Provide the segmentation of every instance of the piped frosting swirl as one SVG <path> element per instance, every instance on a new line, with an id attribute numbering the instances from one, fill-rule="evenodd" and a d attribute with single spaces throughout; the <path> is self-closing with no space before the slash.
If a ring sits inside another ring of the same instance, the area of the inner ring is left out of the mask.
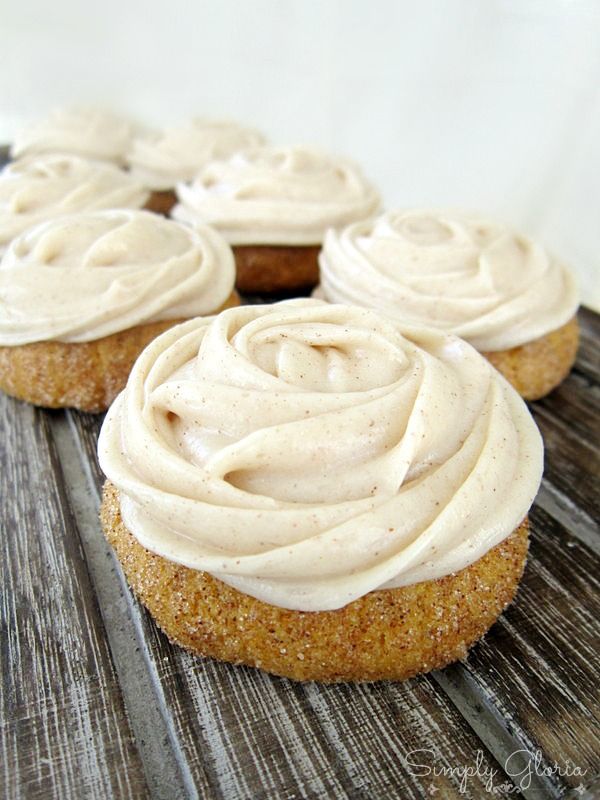
<path id="1" fill-rule="evenodd" d="M 0 256 L 12 239 L 30 227 L 44 221 L 75 212 L 114 208 L 138 208 L 143 206 L 149 197 L 149 192 L 144 186 L 123 171 L 110 164 L 85 160 L 76 156 L 60 155 L 47 155 L 34 158 L 26 158 L 9 164 L 0 173 Z"/>
<path id="2" fill-rule="evenodd" d="M 569 270 L 547 253 L 541 245 L 499 224 L 456 212 L 410 211 L 391 211 L 375 219 L 353 224 L 340 231 L 328 231 L 320 257 L 321 283 L 318 295 L 334 303 L 350 303 L 375 308 L 404 322 L 436 327 L 464 338 L 482 352 L 508 349 L 536 339 L 562 326 L 577 312 L 578 297 L 575 281 Z"/>
<path id="3" fill-rule="evenodd" d="M 252 148 L 263 144 L 264 138 L 260 132 L 231 121 L 220 121 L 201 119 L 194 119 L 183 125 L 142 135 L 134 139 L 127 157 L 127 162 L 134 176 L 154 190 L 165 190 L 174 188 L 177 182 L 191 181 L 208 162 L 229 157 L 234 153 L 243 149 Z"/>
<path id="4" fill-rule="evenodd" d="M 49 153 L 64 153 L 77 155 L 88 158 L 122 163 L 125 155 L 129 148 L 134 129 L 132 122 L 105 110 L 81 107 L 55 109 L 44 119 L 38 121 L 22 131 L 16 138 L 11 148 L 12 158 Z"/>
<path id="5" fill-rule="evenodd" d="M 192 317 L 213 312 L 222 306 L 233 290 L 235 268 L 231 249 L 218 233 L 206 227 L 192 229 L 145 211 L 112 210 L 66 216 L 35 227 L 13 241 L 0 264 L 0 345 L 12 346 L 41 341 L 83 342 L 93 340 L 148 322 Z"/>
<path id="6" fill-rule="evenodd" d="M 172 212 L 173 217 L 189 224 L 199 221 L 214 225 L 233 245 L 309 245 L 321 243 L 326 229 L 331 226 L 340 226 L 374 213 L 379 206 L 379 195 L 365 179 L 356 166 L 345 160 L 332 157 L 311 149 L 299 147 L 263 147 L 237 153 L 228 160 L 211 162 L 199 174 L 191 185 L 177 184 L 179 203 Z"/>
<path id="7" fill-rule="evenodd" d="M 170 560 L 207 572 L 242 591 L 277 606 L 310 611 L 338 608 L 371 591 L 437 578 L 468 566 L 509 535 L 526 515 L 538 488 L 542 469 L 541 437 L 523 401 L 510 386 L 467 342 L 431 329 L 404 327 L 368 310 L 304 299 L 267 306 L 238 307 L 211 318 L 192 320 L 160 336 L 139 357 L 126 388 L 109 411 L 100 436 L 99 457 L 104 472 L 120 491 L 123 522 L 144 546 Z"/>

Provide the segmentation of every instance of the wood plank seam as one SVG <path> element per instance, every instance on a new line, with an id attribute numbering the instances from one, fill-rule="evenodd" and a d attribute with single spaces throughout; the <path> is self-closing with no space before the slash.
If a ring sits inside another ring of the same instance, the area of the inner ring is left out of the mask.
<path id="1" fill-rule="evenodd" d="M 596 553 L 600 555 L 600 529 L 598 523 L 594 520 L 584 511 L 574 504 L 572 500 L 564 494 L 548 480 L 543 478 L 535 503 L 566 528 L 574 536 Z"/>
<path id="2" fill-rule="evenodd" d="M 1 396 L 0 401 L 0 451 L 3 491 L 10 485 L 12 502 L 2 505 L 3 526 L 2 639 L 3 682 L 0 691 L 2 714 L 2 780 L 7 797 L 48 797 L 48 783 L 57 796 L 101 798 L 117 790 L 121 797 L 140 798 L 146 794 L 144 778 L 118 688 L 117 680 L 103 634 L 102 622 L 80 543 L 73 535 L 74 520 L 65 497 L 57 456 L 44 412 Z"/>
<path id="3" fill-rule="evenodd" d="M 124 702 L 134 734 L 151 795 L 158 798 L 166 796 L 177 798 L 197 798 L 197 790 L 187 774 L 186 764 L 179 753 L 176 739 L 166 706 L 160 696 L 160 683 L 146 656 L 146 642 L 139 619 L 139 609 L 132 607 L 128 589 L 120 567 L 99 533 L 98 513 L 99 498 L 85 458 L 81 456 L 67 415 L 51 417 L 51 428 L 69 494 L 68 501 L 73 511 L 80 539 L 105 625 L 107 639 L 123 695 Z M 155 743 L 163 743 L 168 746 L 157 749 Z"/>
<path id="4" fill-rule="evenodd" d="M 177 717 L 185 716 L 187 709 L 193 707 L 194 701 L 192 695 L 188 693 L 188 688 L 196 675 L 183 666 L 183 673 L 177 673 L 178 666 L 189 659 L 188 654 L 178 648 L 171 646 L 150 620 L 143 628 L 153 657 L 158 658 L 161 653 L 170 663 L 169 671 L 174 673 L 177 678 L 177 692 L 168 696 L 169 706 Z M 89 462 L 97 492 L 102 484 L 102 477 L 98 470 L 95 458 L 97 431 L 97 421 L 84 415 L 76 415 L 71 418 L 78 423 L 77 435 L 88 434 L 80 439 L 82 450 L 86 452 L 90 460 Z M 189 752 L 190 759 L 194 759 L 198 752 L 198 746 L 203 744 L 203 729 L 197 725 L 199 720 L 193 719 L 193 731 L 182 731 L 184 742 L 191 734 L 195 745 Z M 205 741 L 200 750 L 204 755 L 205 768 L 212 776 L 211 760 L 205 756 L 211 753 L 211 742 Z M 202 702 L 197 710 L 200 717 L 205 705 L 206 698 L 202 698 Z M 221 775 L 212 782 L 217 787 L 221 784 Z M 195 672 L 201 671 L 204 665 L 196 660 L 199 666 Z M 227 673 L 239 677 L 238 670 Z M 164 689 L 169 690 L 171 681 L 167 681 Z M 142 610 L 142 619 L 148 620 L 147 615 Z M 239 775 L 239 783 L 243 783 L 243 775 Z M 215 768 L 222 769 L 222 765 L 216 763 Z M 205 685 L 201 691 L 205 691 L 209 688 Z M 226 669 L 230 669 L 220 665 L 214 665 Z"/>
<path id="5" fill-rule="evenodd" d="M 461 714 L 474 730 L 494 756 L 502 772 L 505 773 L 505 766 L 508 756 L 520 750 L 526 750 L 532 754 L 540 746 L 531 739 L 523 729 L 518 730 L 502 713 L 495 703 L 492 695 L 485 692 L 465 664 L 457 663 L 441 671 L 434 672 L 432 676 Z M 530 788 L 522 790 L 523 796 L 528 800 L 540 800 L 540 798 L 562 798 L 565 789 L 549 779 L 533 774 Z M 512 783 L 512 779 L 507 776 L 507 780 Z"/>

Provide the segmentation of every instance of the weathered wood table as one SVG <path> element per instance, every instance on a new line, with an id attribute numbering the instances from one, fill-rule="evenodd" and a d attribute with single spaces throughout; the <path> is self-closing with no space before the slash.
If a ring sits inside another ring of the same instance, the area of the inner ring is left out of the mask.
<path id="1" fill-rule="evenodd" d="M 128 590 L 119 567 L 102 536 L 97 516 L 102 477 L 94 454 L 101 418 L 74 412 L 46 412 L 0 395 L 2 583 L 1 793 L 6 798 L 205 798 L 209 799 L 378 798 L 600 797 L 600 538 L 598 534 L 600 457 L 600 316 L 582 310 L 582 349 L 570 378 L 548 398 L 531 406 L 546 442 L 546 473 L 531 516 L 532 540 L 529 561 L 517 600 L 463 663 L 401 684 L 337 685 L 298 684 L 253 670 L 196 658 L 169 643 Z"/>

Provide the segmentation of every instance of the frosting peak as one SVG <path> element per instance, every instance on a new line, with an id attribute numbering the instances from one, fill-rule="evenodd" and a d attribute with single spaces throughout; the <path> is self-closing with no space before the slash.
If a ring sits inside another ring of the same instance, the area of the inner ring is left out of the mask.
<path id="1" fill-rule="evenodd" d="M 134 128 L 131 122 L 112 113 L 99 109 L 80 107 L 54 109 L 48 117 L 35 123 L 20 133 L 16 138 L 11 149 L 12 158 L 19 158 L 26 155 L 49 153 L 68 153 L 90 158 L 121 163 L 130 143 Z"/>
<path id="2" fill-rule="evenodd" d="M 574 279 L 566 268 L 550 256 L 539 244 L 496 223 L 455 212 L 412 211 L 393 211 L 371 220 L 356 223 L 338 232 L 329 230 L 320 256 L 321 276 L 320 294 L 331 302 L 346 302 L 376 308 L 407 323 L 430 325 L 460 336 L 482 351 L 504 350 L 532 341 L 562 326 L 576 313 L 578 299 Z"/>
<path id="3" fill-rule="evenodd" d="M 177 184 L 179 203 L 172 213 L 174 217 L 190 224 L 200 221 L 215 225 L 231 244 L 309 245 L 321 243 L 326 229 L 331 226 L 339 226 L 372 214 L 379 207 L 379 195 L 363 177 L 357 167 L 345 160 L 332 157 L 306 147 L 289 147 L 275 148 L 263 147 L 237 153 L 228 160 L 211 162 L 201 171 L 191 185 Z"/>
<path id="4" fill-rule="evenodd" d="M 264 306 L 238 307 L 211 318 L 191 320 L 159 337 L 140 355 L 124 391 L 110 409 L 100 435 L 99 454 L 102 469 L 120 491 L 123 522 L 145 547 L 171 560 L 210 573 L 239 590 L 278 606 L 310 611 L 337 608 L 373 590 L 438 578 L 469 565 L 509 535 L 525 516 L 537 490 L 543 466 L 540 434 L 518 394 L 472 347 L 458 339 L 430 329 L 405 328 L 368 310 L 303 300 Z"/>
<path id="5" fill-rule="evenodd" d="M 225 302 L 233 290 L 235 270 L 232 251 L 217 233 L 207 228 L 191 229 L 145 211 L 111 210 L 62 217 L 35 227 L 13 241 L 0 264 L 0 345 L 9 346 L 52 340 L 79 342 L 94 340 L 143 323 L 188 317 L 213 312 Z"/>
<path id="6" fill-rule="evenodd" d="M 26 158 L 10 163 L 0 173 L 0 256 L 12 239 L 30 227 L 44 221 L 75 212 L 112 208 L 138 208 L 144 205 L 150 193 L 126 173 L 110 164 L 90 161 L 74 156 L 52 154 L 43 156 Z"/>
<path id="7" fill-rule="evenodd" d="M 227 158 L 237 151 L 261 145 L 264 141 L 263 135 L 256 130 L 242 126 L 232 121 L 220 121 L 201 119 L 194 119 L 183 125 L 144 135 L 134 139 L 127 160 L 133 175 L 155 190 L 172 189 L 179 181 L 191 181 L 207 163 L 214 160 Z"/>

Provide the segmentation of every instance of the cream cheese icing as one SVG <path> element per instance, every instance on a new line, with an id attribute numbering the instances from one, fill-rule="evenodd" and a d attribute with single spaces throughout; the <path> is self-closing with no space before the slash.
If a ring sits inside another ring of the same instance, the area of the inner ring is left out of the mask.
<path id="1" fill-rule="evenodd" d="M 207 227 L 192 229 L 145 211 L 111 210 L 67 216 L 41 224 L 14 240 L 0 263 L 0 346 L 12 346 L 41 341 L 83 342 L 93 340 L 148 322 L 191 317 L 213 312 L 222 306 L 234 289 L 235 267 L 231 249 L 218 233 Z"/>
<path id="2" fill-rule="evenodd" d="M 228 160 L 211 162 L 199 174 L 191 185 L 181 183 L 177 185 L 178 204 L 171 213 L 173 217 L 189 224 L 199 221 L 214 225 L 233 245 L 312 245 L 321 243 L 326 229 L 331 226 L 341 226 L 374 213 L 380 205 L 379 195 L 353 164 L 306 147 L 263 147 L 237 153 Z"/>
<path id="3" fill-rule="evenodd" d="M 168 128 L 163 131 L 147 133 L 134 139 L 126 160 L 133 175 L 154 190 L 164 190 L 173 189 L 178 181 L 191 181 L 208 162 L 219 159 L 224 159 L 241 150 L 258 146 L 264 144 L 264 137 L 260 132 L 231 121 L 221 121 L 196 118 L 179 127 Z"/>
<path id="4" fill-rule="evenodd" d="M 53 154 L 26 158 L 10 163 L 0 173 L 0 256 L 11 240 L 30 227 L 55 217 L 80 211 L 114 208 L 138 208 L 143 206 L 149 197 L 149 192 L 145 187 L 126 173 L 110 164 L 90 161 L 74 156 Z"/>
<path id="5" fill-rule="evenodd" d="M 404 322 L 433 326 L 460 336 L 482 351 L 505 350 L 534 340 L 564 325 L 576 312 L 579 301 L 574 278 L 567 268 L 547 253 L 541 245 L 496 223 L 461 213 L 416 210 L 389 212 L 373 220 L 357 222 L 340 231 L 328 231 L 320 257 L 321 284 L 316 294 L 332 302 L 349 303 L 375 308 Z"/>
<path id="6" fill-rule="evenodd" d="M 489 363 L 464 341 L 432 329 L 405 327 L 369 310 L 305 299 L 265 306 L 237 307 L 210 318 L 192 320 L 164 333 L 147 347 L 134 367 L 126 387 L 110 409 L 99 438 L 101 468 L 120 491 L 123 522 L 143 546 L 168 559 L 211 574 L 243 592 L 280 607 L 310 611 L 338 608 L 369 592 L 437 578 L 467 567 L 504 539 L 521 523 L 534 499 L 541 478 L 543 455 L 541 437 L 521 397 Z"/>
<path id="7" fill-rule="evenodd" d="M 16 159 L 26 155 L 50 153 L 66 153 L 94 159 L 113 161 L 121 164 L 129 147 L 134 130 L 132 122 L 107 111 L 93 108 L 74 107 L 54 109 L 46 118 L 36 122 L 21 132 L 16 138 L 11 148 L 11 156 Z"/>

